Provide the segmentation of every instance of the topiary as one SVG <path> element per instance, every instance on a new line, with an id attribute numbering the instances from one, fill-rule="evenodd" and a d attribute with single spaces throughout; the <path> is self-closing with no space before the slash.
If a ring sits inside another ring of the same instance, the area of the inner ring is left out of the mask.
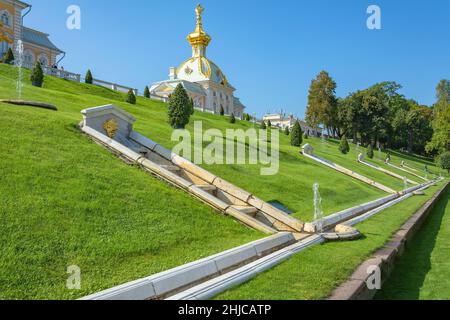
<path id="1" fill-rule="evenodd" d="M 271 122 L 272 121 L 268 120 L 267 125 L 268 128 L 270 129 L 272 126 Z"/>
<path id="2" fill-rule="evenodd" d="M 308 133 L 305 133 L 304 135 L 304 139 L 307 140 L 309 137 Z"/>
<path id="3" fill-rule="evenodd" d="M 184 129 L 187 124 L 189 123 L 189 119 L 191 114 L 190 105 L 190 101 L 187 92 L 181 84 L 178 84 L 173 93 L 170 97 L 168 109 L 169 123 L 174 129 Z"/>
<path id="4" fill-rule="evenodd" d="M 7 64 L 12 64 L 14 61 L 15 60 L 13 52 L 11 48 L 8 48 L 8 49 L 3 58 L 2 61 Z"/>
<path id="5" fill-rule="evenodd" d="M 234 113 L 232 113 L 230 117 L 229 123 L 230 122 L 232 124 L 236 123 L 236 119 L 234 115 Z"/>
<path id="6" fill-rule="evenodd" d="M 144 97 L 146 98 L 150 98 L 150 92 L 148 86 L 146 86 L 144 90 Z"/>
<path id="7" fill-rule="evenodd" d="M 32 70 L 30 78 L 31 81 L 33 86 L 40 87 L 42 87 L 42 85 L 44 81 L 44 76 L 41 64 L 37 61 L 36 62 Z"/>
<path id="8" fill-rule="evenodd" d="M 261 129 L 264 130 L 268 129 L 267 128 L 266 124 L 263 120 L 261 124 Z"/>
<path id="9" fill-rule="evenodd" d="M 290 130 L 288 126 L 287 125 L 284 131 L 284 134 L 287 136 L 291 135 L 290 134 Z"/>
<path id="10" fill-rule="evenodd" d="M 136 97 L 134 91 L 131 89 L 130 88 L 126 96 L 126 100 L 125 100 L 126 102 L 134 105 L 135 103 L 136 105 Z"/>
<path id="11" fill-rule="evenodd" d="M 343 154 L 347 154 L 350 150 L 349 144 L 345 135 L 343 135 L 340 141 L 339 149 Z"/>
<path id="12" fill-rule="evenodd" d="M 93 84 L 93 77 L 91 72 L 90 69 L 88 69 L 85 76 L 85 83 L 88 84 Z"/>
<path id="13" fill-rule="evenodd" d="M 367 151 L 367 156 L 368 158 L 373 159 L 374 155 L 374 151 L 373 146 L 372 144 L 369 144 Z"/>
<path id="14" fill-rule="evenodd" d="M 291 132 L 291 145 L 296 147 L 300 147 L 303 141 L 302 136 L 303 135 L 301 127 L 299 122 L 297 121 L 296 121 Z"/>

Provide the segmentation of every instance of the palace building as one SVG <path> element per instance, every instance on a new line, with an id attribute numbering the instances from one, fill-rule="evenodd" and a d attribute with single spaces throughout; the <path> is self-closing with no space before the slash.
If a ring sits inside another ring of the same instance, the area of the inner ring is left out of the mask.
<path id="1" fill-rule="evenodd" d="M 188 59 L 177 68 L 171 67 L 169 74 L 169 80 L 158 82 L 153 84 L 150 89 L 151 95 L 167 98 L 172 94 L 178 84 L 182 84 L 189 96 L 193 99 L 195 108 L 204 112 L 219 114 L 222 108 L 227 116 L 232 114 L 236 117 L 242 119 L 245 107 L 234 95 L 236 89 L 231 85 L 223 72 L 216 64 L 206 57 L 206 50 L 212 39 L 203 29 L 202 22 L 202 17 L 203 9 L 199 4 L 196 9 L 197 18 L 197 22 L 195 31 L 188 35 L 187 39 L 192 47 L 192 57 Z"/>
<path id="2" fill-rule="evenodd" d="M 25 65 L 32 66 L 37 60 L 45 67 L 50 67 L 57 64 L 58 55 L 64 54 L 64 52 L 54 45 L 49 39 L 49 35 L 45 33 L 32 29 L 23 26 L 23 19 L 31 10 L 31 5 L 21 1 L 15 0 L 0 0 L 0 58 L 4 55 L 9 47 L 13 49 L 18 40 L 22 40 L 24 48 L 24 61 Z"/>

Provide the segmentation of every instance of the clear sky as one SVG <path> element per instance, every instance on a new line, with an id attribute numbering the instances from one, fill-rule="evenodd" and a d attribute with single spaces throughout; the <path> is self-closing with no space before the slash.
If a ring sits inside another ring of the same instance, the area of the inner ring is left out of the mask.
<path id="1" fill-rule="evenodd" d="M 407 0 L 316 0 L 312 1 L 294 0 L 289 1 L 257 0 L 203 0 L 203 27 L 213 38 L 206 55 L 221 67 L 249 112 L 261 115 L 268 111 L 281 110 L 303 117 L 307 102 L 308 89 L 311 81 L 322 69 L 328 71 L 338 84 L 337 95 L 342 96 L 381 81 L 396 81 L 403 86 L 402 93 L 422 104 L 432 104 L 435 99 L 435 87 L 440 79 L 450 79 L 450 0 L 419 1 Z M 195 27 L 195 7 L 198 1 L 184 0 L 159 1 L 145 0 L 114 1 L 110 0 L 27 0 L 34 7 L 25 20 L 25 25 L 51 34 L 51 40 L 68 54 L 62 63 L 66 70 L 84 74 L 89 67 L 96 78 L 142 89 L 153 82 L 168 79 L 169 66 L 177 66 L 192 54 L 186 37 Z M 373 3 L 382 9 L 382 30 L 370 30 L 366 27 L 367 7 Z M 81 30 L 66 29 L 67 7 L 72 4 L 81 6 Z"/>

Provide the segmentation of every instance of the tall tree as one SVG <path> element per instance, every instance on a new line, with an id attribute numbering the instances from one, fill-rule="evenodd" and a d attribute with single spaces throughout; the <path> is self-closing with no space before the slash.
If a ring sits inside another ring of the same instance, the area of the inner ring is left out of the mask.
<path id="1" fill-rule="evenodd" d="M 147 85 L 144 90 L 144 97 L 146 98 L 150 98 L 151 95 L 150 94 L 149 88 Z"/>
<path id="2" fill-rule="evenodd" d="M 436 90 L 437 102 L 433 108 L 433 120 L 432 124 L 434 132 L 431 141 L 427 144 L 426 149 L 429 153 L 433 152 L 442 153 L 446 151 L 450 150 L 450 80 L 441 80 L 438 85 Z"/>
<path id="3" fill-rule="evenodd" d="M 303 135 L 300 123 L 297 121 L 296 121 L 292 129 L 291 134 L 291 145 L 293 146 L 300 147 L 303 141 Z"/>
<path id="4" fill-rule="evenodd" d="M 334 135 L 338 134 L 339 127 L 337 123 L 338 118 L 337 109 L 337 99 L 335 94 L 336 86 L 335 82 L 326 71 L 321 71 L 317 77 L 311 82 L 308 98 L 308 104 L 306 114 L 306 121 L 312 128 L 318 129 L 319 125 L 322 124 L 327 128 L 330 134 Z"/>
<path id="5" fill-rule="evenodd" d="M 88 84 L 92 84 L 93 82 L 93 77 L 90 69 L 88 69 L 85 76 L 85 83 Z"/>
<path id="6" fill-rule="evenodd" d="M 170 97 L 169 102 L 168 112 L 169 120 L 170 125 L 175 129 L 184 129 L 187 124 L 189 123 L 189 119 L 191 114 L 190 105 L 190 101 L 187 92 L 181 84 L 178 84 L 173 93 Z"/>

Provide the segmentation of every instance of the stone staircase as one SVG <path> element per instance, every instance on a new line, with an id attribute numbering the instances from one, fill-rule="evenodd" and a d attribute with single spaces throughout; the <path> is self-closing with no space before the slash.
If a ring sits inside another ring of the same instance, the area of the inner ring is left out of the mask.
<path id="1" fill-rule="evenodd" d="M 253 228 L 268 234 L 274 234 L 280 232 L 288 232 L 296 234 L 296 238 L 302 238 L 304 223 L 290 216 L 252 194 L 233 185 L 174 153 L 142 135 L 132 130 L 135 119 L 128 113 L 112 105 L 105 106 L 88 109 L 82 111 L 84 119 L 80 126 L 81 130 L 88 135 L 95 141 L 106 147 L 126 161 L 138 165 L 143 169 L 185 191 L 217 210 Z"/>

